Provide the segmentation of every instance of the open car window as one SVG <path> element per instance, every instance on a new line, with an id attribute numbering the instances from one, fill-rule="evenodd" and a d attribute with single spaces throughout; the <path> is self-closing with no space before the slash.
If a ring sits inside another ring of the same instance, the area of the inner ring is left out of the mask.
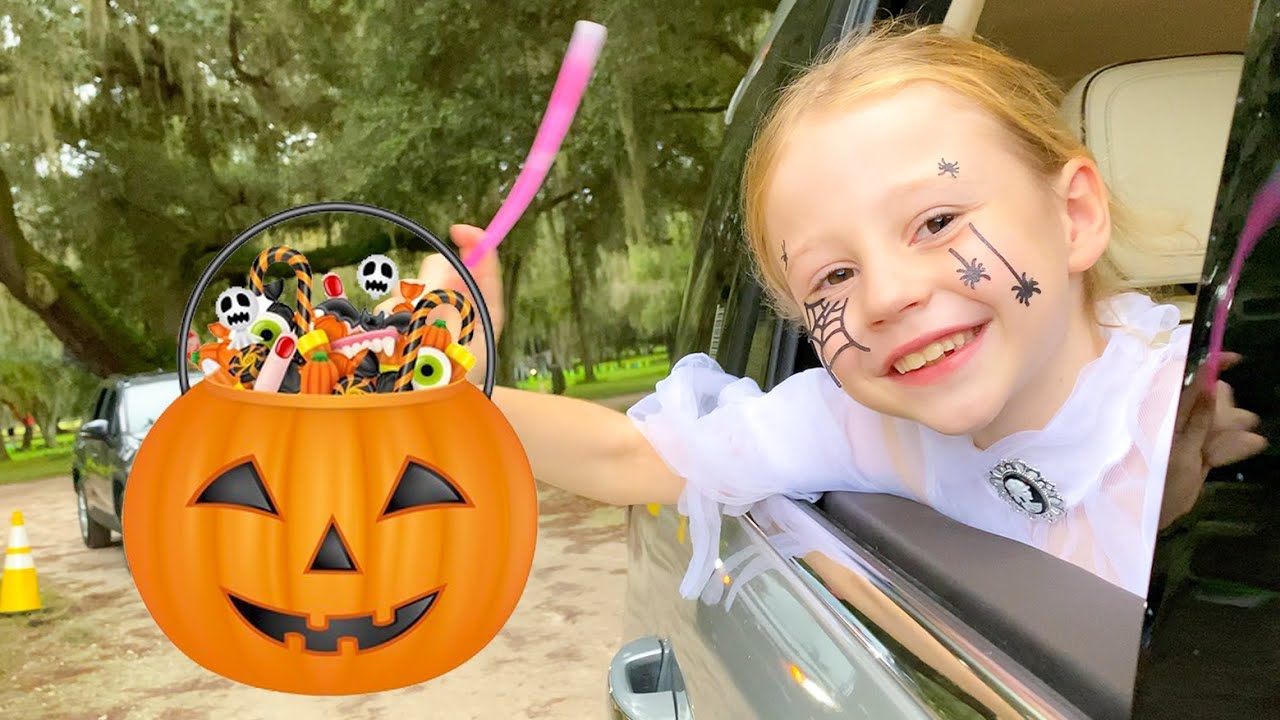
<path id="1" fill-rule="evenodd" d="M 934 676 L 943 693 L 969 708 L 992 708 L 977 696 L 989 691 L 1021 712 L 1129 718 L 1139 664 L 1164 674 L 1139 685 L 1139 708 L 1175 691 L 1181 676 L 1175 669 L 1184 637 L 1167 629 L 1162 636 L 1143 599 L 1044 552 L 962 525 L 912 500 L 870 494 L 828 493 L 814 506 L 802 505 L 866 563 L 860 571 L 797 559 L 794 565 L 828 593 L 834 610 L 915 659 L 918 673 Z M 1269 127 L 1234 137 L 1223 158 L 1232 112 L 1240 124 L 1237 93 L 1245 17 L 1259 23 L 1250 50 L 1257 68 L 1275 56 L 1278 2 L 1234 3 L 1220 12 L 1189 8 L 1165 37 L 1121 44 L 1116 38 L 1163 13 L 1150 4 L 1122 2 L 1116 12 L 1127 21 L 1110 23 L 1085 41 L 1061 28 L 1082 20 L 1065 5 L 989 0 L 977 31 L 1050 71 L 1068 92 L 1062 110 L 1100 156 L 1106 178 L 1142 210 L 1176 214 L 1189 219 L 1180 235 L 1133 238 L 1155 252 L 1121 255 L 1122 269 L 1137 288 L 1154 292 L 1179 306 L 1187 323 L 1198 307 L 1192 357 L 1206 342 L 1210 320 L 1203 297 L 1194 297 L 1201 277 L 1218 279 L 1218 296 L 1235 241 L 1212 244 L 1208 220 L 1214 218 L 1215 238 L 1239 236 L 1250 198 L 1278 160 L 1280 108 L 1265 77 L 1256 79 L 1250 112 L 1255 124 Z M 1220 514 L 1232 527 L 1205 521 L 1199 532 L 1217 535 L 1197 552 L 1225 582 L 1212 586 L 1245 604 L 1280 594 L 1274 572 L 1242 589 L 1231 585 L 1250 573 L 1228 555 L 1241 552 L 1239 518 L 1273 527 L 1280 503 L 1275 492 L 1227 490 L 1230 480 L 1274 481 L 1277 469 L 1273 458 L 1219 474 L 1220 485 L 1209 484 Z M 1161 563 L 1181 572 L 1175 588 L 1153 585 L 1153 603 L 1166 602 L 1164 614 L 1200 640 L 1198 647 L 1229 655 L 1229 644 L 1213 640 L 1228 634 L 1260 653 L 1262 646 L 1226 629 L 1220 601 L 1211 611 L 1196 570 L 1185 567 L 1189 540 L 1163 542 L 1154 582 L 1164 583 Z M 1242 283 L 1234 309 L 1235 346 L 1256 357 L 1269 357 L 1280 316 L 1275 266 L 1272 260 L 1255 262 L 1254 284 Z M 802 329 L 775 325 L 764 375 L 758 361 L 745 363 L 767 390 L 793 373 L 821 366 Z M 1280 413 L 1261 412 L 1279 406 L 1274 373 L 1235 374 L 1253 397 L 1251 409 L 1263 415 L 1263 434 L 1274 438 Z M 1245 697 L 1280 696 L 1280 673 L 1258 656 L 1270 676 L 1255 678 Z M 1280 640 L 1280 616 L 1255 616 L 1248 628 L 1267 623 L 1269 640 Z M 941 668 L 957 661 L 975 670 L 969 687 Z M 1214 633 L 1195 634 L 1192 625 L 1215 620 L 1224 626 Z M 1274 566 L 1274 541 L 1269 556 L 1259 547 L 1255 566 Z M 1134 87 L 1144 88 L 1144 103 L 1132 103 L 1121 94 Z M 1237 170 L 1238 155 L 1253 154 L 1251 169 Z M 1065 36 L 1080 47 L 1062 52 Z M 1242 103 L 1249 103 L 1247 85 L 1238 92 Z M 1201 686 L 1214 675 L 1199 675 Z"/>

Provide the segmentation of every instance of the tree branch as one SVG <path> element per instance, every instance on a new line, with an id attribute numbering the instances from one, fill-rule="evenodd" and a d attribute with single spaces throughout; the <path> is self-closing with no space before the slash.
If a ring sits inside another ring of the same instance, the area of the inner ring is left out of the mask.
<path id="1" fill-rule="evenodd" d="M 575 188 L 548 199 L 533 208 L 529 216 L 535 216 L 540 213 L 554 208 L 571 199 L 580 191 L 580 188 Z"/>
<path id="2" fill-rule="evenodd" d="M 741 65 L 744 70 L 749 67 L 753 59 L 753 55 L 725 37 L 717 35 L 704 34 L 700 37 L 708 42 L 721 52 Z"/>
<path id="3" fill-rule="evenodd" d="M 271 83 L 263 76 L 251 73 L 244 67 L 241 55 L 240 42 L 240 34 L 243 28 L 243 24 L 238 15 L 238 3 L 232 3 L 229 15 L 228 39 L 230 55 L 230 64 L 235 76 L 247 85 L 265 89 L 271 89 Z"/>
<path id="4" fill-rule="evenodd" d="M 385 253 L 393 247 L 402 247 L 413 241 L 407 233 L 398 233 L 394 240 L 385 233 L 378 233 L 359 241 L 307 251 L 306 256 L 314 276 L 319 276 L 335 268 L 354 265 L 369 255 L 374 254 Z M 225 281 L 235 284 L 245 282 L 247 275 L 247 268 L 227 265 L 220 269 L 214 277 L 214 282 Z M 292 277 L 292 272 L 285 270 L 283 266 L 272 266 L 268 273 L 276 272 L 284 276 Z M 202 267 L 207 265 L 207 260 L 198 266 Z"/>
<path id="5" fill-rule="evenodd" d="M 662 109 L 663 113 L 676 114 L 718 114 L 723 113 L 728 110 L 728 105 L 698 106 L 684 106 L 670 105 Z"/>
<path id="6" fill-rule="evenodd" d="M 0 166 L 0 281 L 20 303 L 37 313 L 64 347 L 96 374 L 104 376 L 120 372 L 134 372 L 153 369 L 158 362 L 165 362 L 160 345 L 150 342 L 128 325 L 110 305 L 93 297 L 78 276 L 66 266 L 53 262 L 38 252 L 25 237 L 18 223 L 8 177 Z"/>

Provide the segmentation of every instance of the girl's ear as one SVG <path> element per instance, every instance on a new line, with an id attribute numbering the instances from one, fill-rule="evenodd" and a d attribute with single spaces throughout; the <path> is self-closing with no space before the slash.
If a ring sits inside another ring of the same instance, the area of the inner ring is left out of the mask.
<path id="1" fill-rule="evenodd" d="M 1067 223 L 1068 269 L 1073 273 L 1086 271 L 1100 259 L 1109 245 L 1111 237 L 1111 221 L 1108 190 L 1095 163 L 1087 157 L 1077 157 L 1068 161 L 1061 171 L 1058 183 L 1059 196 L 1063 199 Z"/>

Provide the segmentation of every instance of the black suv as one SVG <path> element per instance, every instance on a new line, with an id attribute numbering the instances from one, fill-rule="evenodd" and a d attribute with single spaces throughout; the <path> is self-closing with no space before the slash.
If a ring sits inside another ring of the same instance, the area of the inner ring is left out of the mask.
<path id="1" fill-rule="evenodd" d="M 176 372 L 157 372 L 105 380 L 96 393 L 90 419 L 81 426 L 73 451 L 72 479 L 77 499 L 77 508 L 82 539 L 89 548 L 101 548 L 110 544 L 112 532 L 122 532 L 121 520 L 125 488 L 134 455 L 150 427 L 160 415 L 180 394 Z M 199 374 L 192 373 L 193 383 Z"/>

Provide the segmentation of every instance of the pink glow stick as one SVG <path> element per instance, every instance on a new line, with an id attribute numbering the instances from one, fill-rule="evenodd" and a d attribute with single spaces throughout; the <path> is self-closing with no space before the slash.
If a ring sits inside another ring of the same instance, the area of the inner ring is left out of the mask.
<path id="1" fill-rule="evenodd" d="M 1248 213 L 1240 239 L 1229 267 L 1226 285 L 1215 305 L 1210 333 L 1209 346 L 1205 362 L 1205 381 L 1207 390 L 1213 394 L 1218 377 L 1227 316 L 1246 260 L 1262 236 L 1280 220 L 1280 168 L 1277 168 L 1256 195 Z"/>
<path id="2" fill-rule="evenodd" d="M 470 269 L 488 253 L 497 247 L 526 210 L 543 182 L 573 120 L 607 36 L 607 28 L 596 23 L 580 20 L 575 26 L 545 113 L 523 167 L 507 197 L 486 229 L 482 238 L 464 257 L 463 263 Z"/>

